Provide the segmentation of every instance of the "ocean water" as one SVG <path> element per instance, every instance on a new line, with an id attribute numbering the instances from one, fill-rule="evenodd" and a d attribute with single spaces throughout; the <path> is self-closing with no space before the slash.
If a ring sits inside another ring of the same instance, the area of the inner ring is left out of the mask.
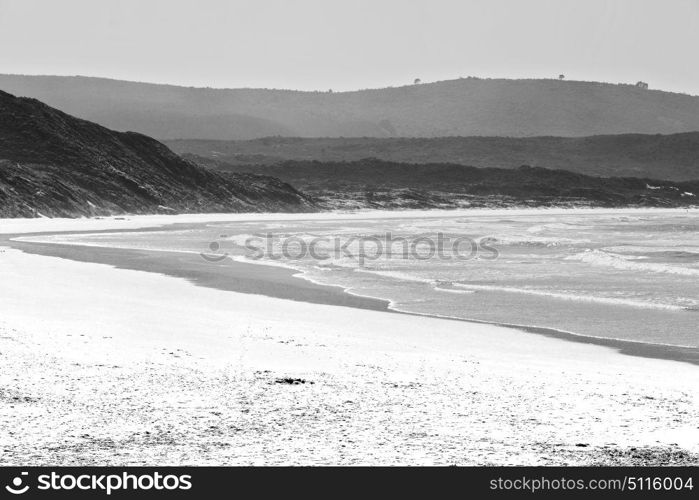
<path id="1" fill-rule="evenodd" d="M 524 326 L 544 327 L 582 335 L 699 348 L 699 216 L 698 212 L 614 212 L 555 214 L 538 213 L 510 215 L 501 211 L 492 215 L 423 217 L 387 219 L 212 223 L 194 228 L 148 232 L 53 236 L 54 241 L 128 248 L 192 252 L 202 254 L 202 260 L 225 258 L 241 261 L 288 266 L 298 270 L 304 278 L 320 283 L 343 286 L 351 293 L 390 300 L 392 310 Z M 453 242 L 460 242 L 455 252 Z"/>

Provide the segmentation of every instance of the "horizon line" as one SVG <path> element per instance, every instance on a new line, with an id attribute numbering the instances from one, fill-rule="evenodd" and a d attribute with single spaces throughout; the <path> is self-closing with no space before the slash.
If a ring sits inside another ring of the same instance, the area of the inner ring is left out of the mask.
<path id="1" fill-rule="evenodd" d="M 135 84 L 174 87 L 186 89 L 195 89 L 225 91 L 255 90 L 290 92 L 317 94 L 343 94 L 370 91 L 377 91 L 425 85 L 432 85 L 469 79 L 478 80 L 529 81 L 550 81 L 562 83 L 586 83 L 616 86 L 628 86 L 635 87 L 638 83 L 615 82 L 608 82 L 593 80 L 589 80 L 550 78 L 509 78 L 499 77 L 461 76 L 448 79 L 431 81 L 419 81 L 419 83 L 410 83 L 380 87 L 371 87 L 348 90 L 308 90 L 273 87 L 220 87 L 187 85 L 172 83 L 138 80 L 132 80 L 106 76 L 75 74 L 48 74 L 26 73 L 0 73 L 0 76 L 22 77 L 59 78 L 77 78 L 103 80 Z M 686 92 L 673 91 L 656 88 L 648 88 L 644 90 L 695 97 L 699 95 Z"/>

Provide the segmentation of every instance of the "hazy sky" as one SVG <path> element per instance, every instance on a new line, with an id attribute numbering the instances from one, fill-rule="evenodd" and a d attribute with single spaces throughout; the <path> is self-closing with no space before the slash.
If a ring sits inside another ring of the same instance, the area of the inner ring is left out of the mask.
<path id="1" fill-rule="evenodd" d="M 91 75 L 133 80 L 216 87 L 261 87 L 344 90 L 406 84 L 419 77 L 425 82 L 466 76 L 495 77 L 555 77 L 561 72 L 569 79 L 627 82 L 648 81 L 650 87 L 699 94 L 699 0 L 214 0 L 0 0 L 0 73 Z"/>

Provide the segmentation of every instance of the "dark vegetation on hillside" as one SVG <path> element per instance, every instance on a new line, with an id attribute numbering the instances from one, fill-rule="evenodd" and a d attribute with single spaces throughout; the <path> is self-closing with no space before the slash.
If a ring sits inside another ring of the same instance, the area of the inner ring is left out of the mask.
<path id="1" fill-rule="evenodd" d="M 633 206 L 656 207 L 679 207 L 697 205 L 699 193 L 699 180 L 680 182 L 621 177 L 603 178 L 567 171 L 524 166 L 514 169 L 480 168 L 451 164 L 428 164 L 424 165 L 404 164 L 372 159 L 350 162 L 289 161 L 273 165 L 233 165 L 192 155 L 190 159 L 217 171 L 261 173 L 279 178 L 312 195 L 327 207 L 422 208 L 529 206 L 595 206 L 610 207 Z"/>
<path id="2" fill-rule="evenodd" d="M 257 175 L 214 172 L 183 159 L 155 140 L 140 134 L 115 132 L 93 123 L 70 116 L 33 99 L 18 98 L 0 91 L 0 217 L 66 217 L 128 213 L 146 213 L 260 211 L 304 211 L 314 208 L 310 200 L 290 186 L 276 179 Z"/>
<path id="3" fill-rule="evenodd" d="M 588 175 L 659 178 L 679 181 L 699 179 L 699 132 L 668 135 L 644 135 L 634 134 L 572 138 L 554 137 L 515 138 L 501 137 L 385 138 L 297 138 L 271 137 L 246 141 L 221 141 L 179 140 L 166 142 L 171 149 L 179 154 L 189 153 L 233 164 L 274 164 L 289 160 L 335 162 L 349 162 L 370 158 L 402 163 L 449 163 L 482 167 L 515 168 L 524 165 L 554 169 L 563 169 Z"/>

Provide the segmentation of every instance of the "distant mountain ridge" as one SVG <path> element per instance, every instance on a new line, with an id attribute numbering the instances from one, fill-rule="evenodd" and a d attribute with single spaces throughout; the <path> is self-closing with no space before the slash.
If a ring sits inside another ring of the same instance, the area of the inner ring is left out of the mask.
<path id="1" fill-rule="evenodd" d="M 332 162 L 350 162 L 371 158 L 407 164 L 448 163 L 481 167 L 514 168 L 524 165 L 554 169 L 563 169 L 584 174 L 608 177 L 646 177 L 679 181 L 699 179 L 699 132 L 666 135 L 652 135 L 632 134 L 568 138 L 556 137 L 511 138 L 501 137 L 384 138 L 295 138 L 273 137 L 244 141 L 172 140 L 165 143 L 174 151 L 181 154 L 192 154 L 232 164 L 245 165 L 254 164 L 271 165 L 289 160 Z"/>
<path id="2" fill-rule="evenodd" d="M 65 217 L 135 213 L 275 211 L 306 211 L 315 209 L 310 199 L 277 179 L 257 175 L 216 173 L 186 161 L 152 138 L 132 132 L 120 133 L 58 111 L 34 99 L 20 98 L 0 91 L 0 217 Z"/>
<path id="3" fill-rule="evenodd" d="M 37 98 L 64 111 L 117 130 L 132 130 L 161 139 L 203 139 L 218 140 L 249 139 L 270 136 L 327 137 L 409 137 L 498 136 L 518 137 L 549 136 L 575 137 L 612 134 L 668 134 L 699 131 L 699 97 L 640 88 L 635 86 L 580 81 L 487 79 L 469 78 L 392 88 L 337 93 L 255 89 L 220 89 L 192 88 L 83 77 L 0 75 L 0 89 L 19 95 Z"/>

